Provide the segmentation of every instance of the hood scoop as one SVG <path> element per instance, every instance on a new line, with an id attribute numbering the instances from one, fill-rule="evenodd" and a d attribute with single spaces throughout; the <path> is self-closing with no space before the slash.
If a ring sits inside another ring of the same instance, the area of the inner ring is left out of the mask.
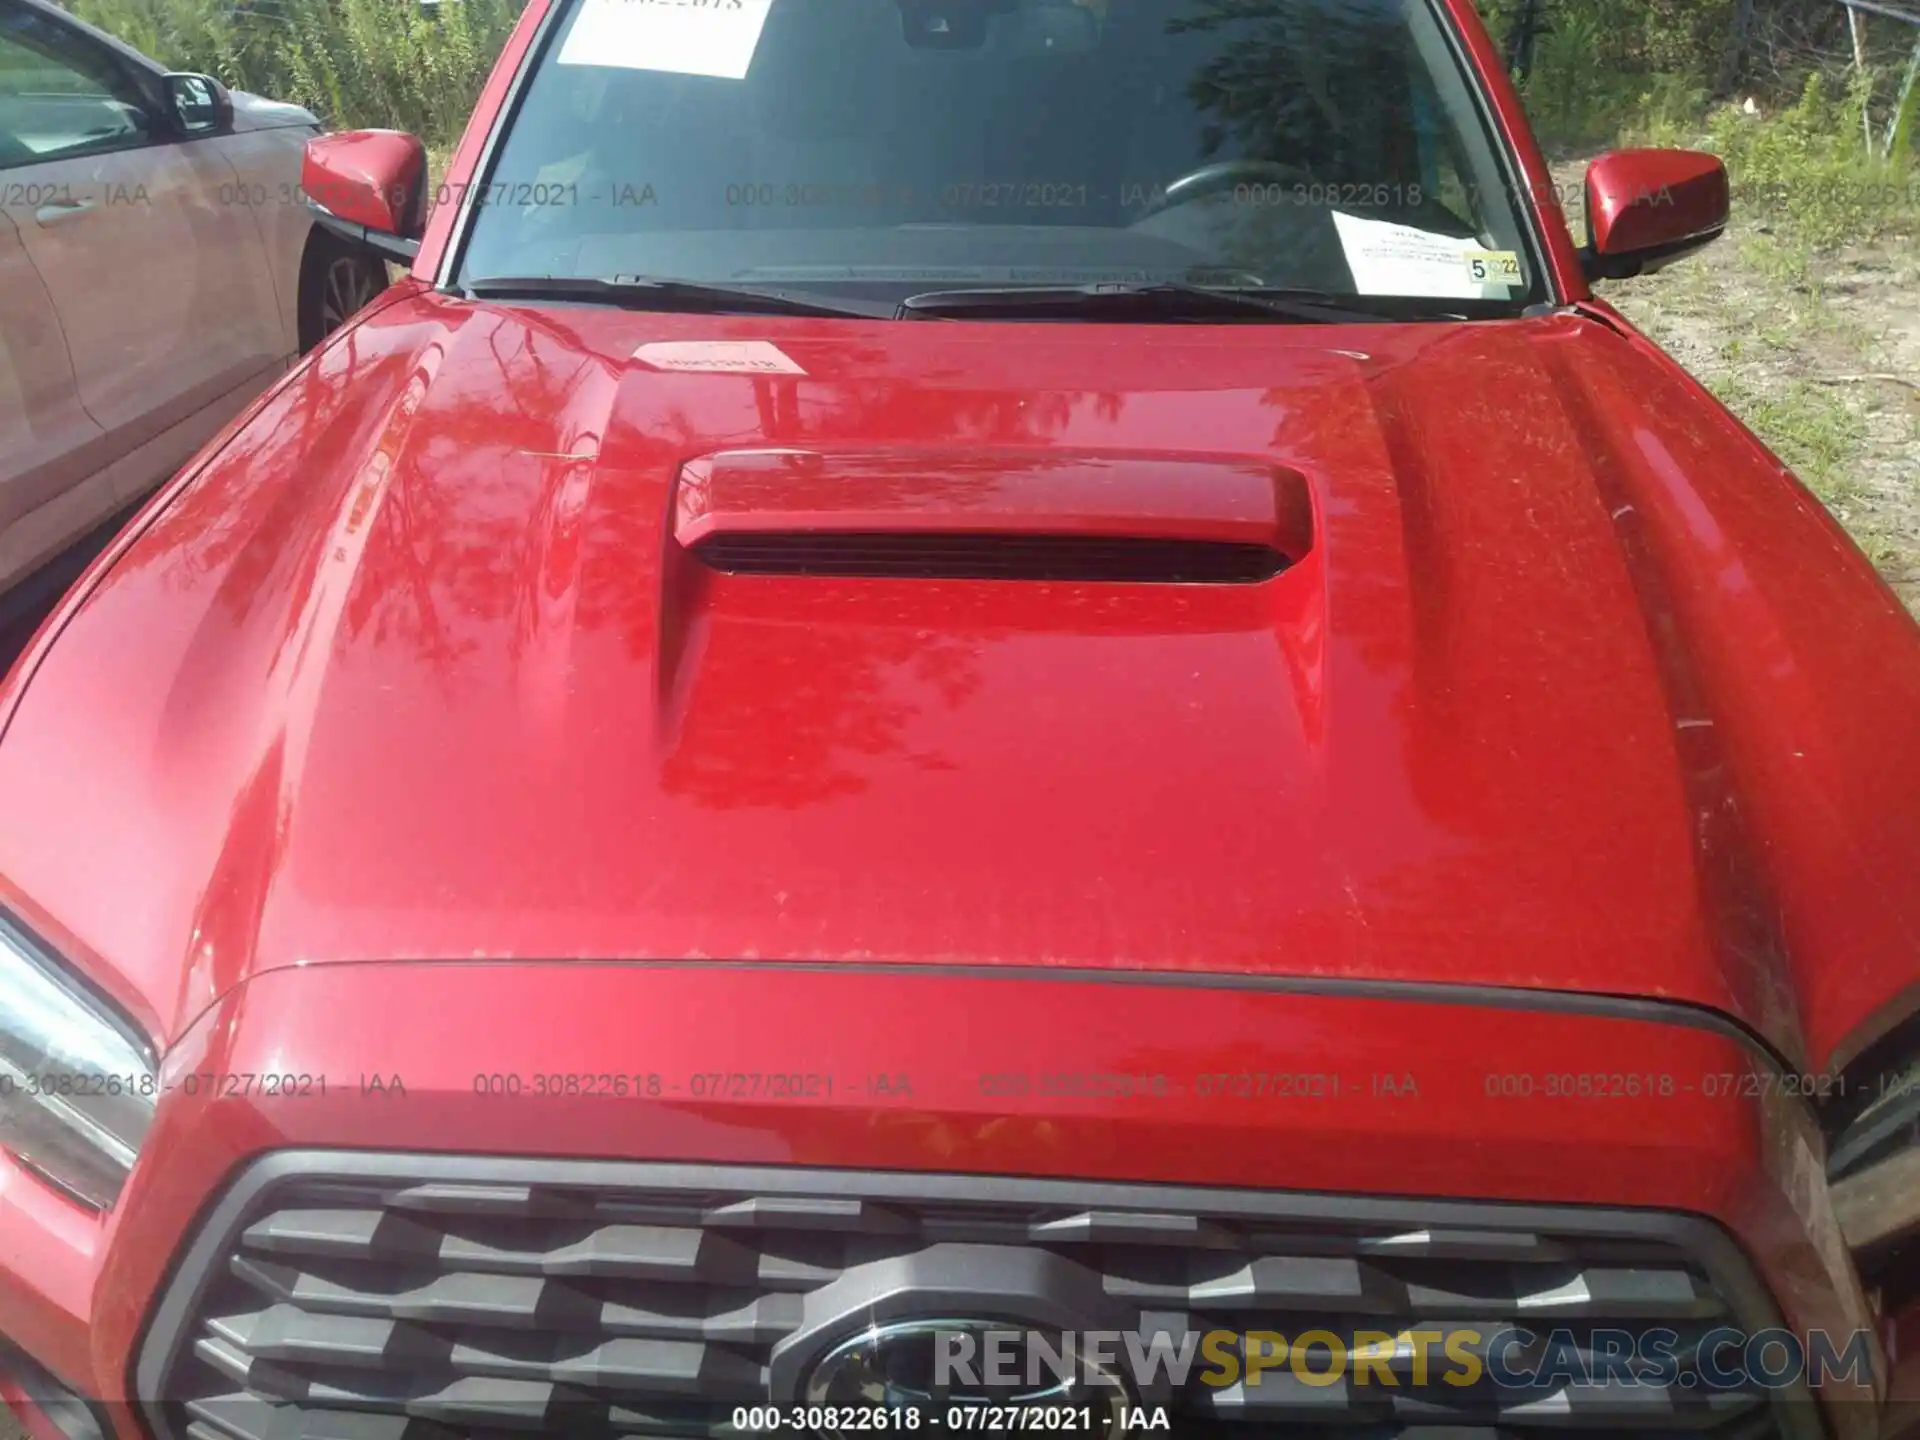
<path id="1" fill-rule="evenodd" d="M 1289 563 L 1278 551 L 1265 546 L 1205 541 L 1004 534 L 942 535 L 824 532 L 812 534 L 716 536 L 694 549 L 697 558 L 712 569 L 731 574 L 930 579 L 1038 580 L 1092 582 L 1210 584 L 1248 584 L 1270 579 Z"/>
<path id="2" fill-rule="evenodd" d="M 678 478 L 674 538 L 683 549 L 712 570 L 733 574 L 904 579 L 1105 581 L 1140 584 L 1249 584 L 1267 580 L 1301 559 L 1312 545 L 1312 513 L 1305 481 L 1293 472 L 1245 461 L 1096 453 L 888 450 L 827 452 L 788 449 L 727 452 L 689 461 Z"/>

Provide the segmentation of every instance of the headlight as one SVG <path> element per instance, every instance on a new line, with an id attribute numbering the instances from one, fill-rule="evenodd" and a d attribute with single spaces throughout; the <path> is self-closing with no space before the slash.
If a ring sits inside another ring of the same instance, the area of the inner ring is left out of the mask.
<path id="1" fill-rule="evenodd" d="M 0 916 L 0 1143 L 41 1174 L 85 1203 L 104 1210 L 116 1199 L 153 1117 L 158 1086 L 155 1068 L 146 1046 L 10 921 Z"/>

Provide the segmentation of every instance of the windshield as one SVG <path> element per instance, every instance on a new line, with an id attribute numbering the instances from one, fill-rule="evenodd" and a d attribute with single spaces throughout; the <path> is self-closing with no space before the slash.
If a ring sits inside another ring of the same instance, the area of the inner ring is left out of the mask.
<path id="1" fill-rule="evenodd" d="M 569 0 L 535 64 L 486 182 L 465 199 L 475 207 L 460 278 L 670 279 L 889 301 L 952 288 L 1163 283 L 1453 301 L 1451 309 L 1504 314 L 1541 298 L 1527 233 L 1464 71 L 1429 0 Z"/>

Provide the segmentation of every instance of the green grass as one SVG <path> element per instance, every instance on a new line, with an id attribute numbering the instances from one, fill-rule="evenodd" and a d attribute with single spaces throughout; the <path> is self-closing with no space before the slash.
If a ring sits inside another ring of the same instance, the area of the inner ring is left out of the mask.
<path id="1" fill-rule="evenodd" d="M 1727 160 L 1737 203 L 1775 223 L 1787 244 L 1816 250 L 1845 242 L 1861 242 L 1892 233 L 1920 233 L 1920 166 L 1867 158 L 1859 120 L 1866 81 L 1857 82 L 1846 94 L 1834 95 L 1819 75 L 1813 75 L 1796 103 L 1767 119 L 1754 119 L 1728 105 L 1708 116 L 1704 145 Z"/>
<path id="2" fill-rule="evenodd" d="M 334 126 L 398 128 L 418 134 L 432 146 L 447 148 L 455 141 L 518 14 L 514 0 L 450 0 L 428 9 L 411 0 L 152 0 L 70 0 L 75 13 L 176 69 L 209 72 L 229 85 L 305 105 Z"/>
<path id="3" fill-rule="evenodd" d="M 1843 506 L 1858 493 L 1852 477 L 1853 467 L 1867 439 L 1866 425 L 1834 388 L 1796 379 L 1768 392 L 1758 391 L 1737 377 L 1728 376 L 1710 382 L 1715 393 L 1830 507 Z"/>
<path id="4" fill-rule="evenodd" d="M 1751 114 L 1735 103 L 1707 107 L 1698 92 L 1668 81 L 1629 97 L 1618 78 L 1588 86 L 1612 85 L 1611 99 L 1583 98 L 1578 87 L 1557 101 L 1543 102 L 1534 93 L 1549 89 L 1545 79 L 1528 91 L 1529 110 L 1548 109 L 1535 123 L 1563 149 L 1579 136 L 1584 149 L 1642 146 L 1704 149 L 1720 156 L 1728 167 L 1737 218 L 1761 221 L 1771 232 L 1746 240 L 1750 258 L 1773 278 L 1802 284 L 1817 253 L 1840 244 L 1865 242 L 1887 235 L 1920 235 L 1920 163 L 1867 158 L 1860 120 L 1862 102 L 1875 80 L 1864 76 L 1840 93 L 1816 72 L 1792 104 Z M 1570 105 L 1578 114 L 1557 129 L 1554 115 Z"/>

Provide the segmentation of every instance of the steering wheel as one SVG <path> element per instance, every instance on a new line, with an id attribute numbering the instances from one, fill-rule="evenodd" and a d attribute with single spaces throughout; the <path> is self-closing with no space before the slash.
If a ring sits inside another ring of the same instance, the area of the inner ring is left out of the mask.
<path id="1" fill-rule="evenodd" d="M 1239 185 L 1286 180 L 1312 179 L 1311 171 L 1296 163 L 1245 158 L 1214 162 L 1185 174 L 1168 185 L 1157 199 L 1150 202 L 1139 218 L 1143 219 Z"/>

